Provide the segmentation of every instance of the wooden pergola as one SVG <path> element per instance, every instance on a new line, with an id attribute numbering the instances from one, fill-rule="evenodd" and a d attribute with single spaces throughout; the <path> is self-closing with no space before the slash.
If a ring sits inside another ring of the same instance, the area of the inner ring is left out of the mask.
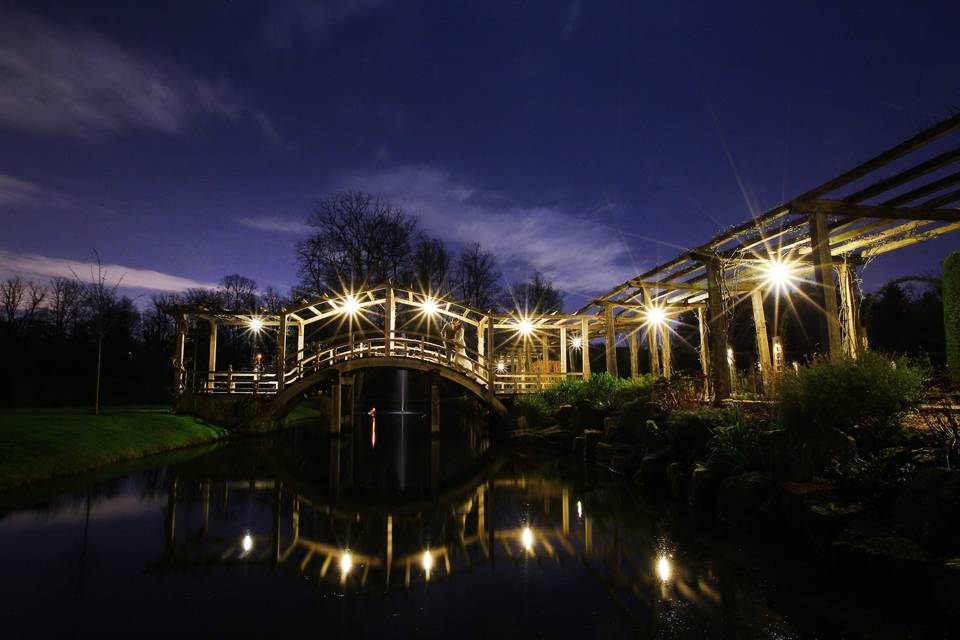
<path id="1" fill-rule="evenodd" d="M 630 350 L 632 375 L 637 373 L 638 322 L 649 346 L 650 370 L 668 377 L 672 374 L 669 320 L 684 312 L 695 311 L 698 318 L 702 368 L 714 399 L 724 399 L 732 393 L 728 339 L 728 312 L 737 302 L 749 300 L 753 308 L 759 364 L 767 389 L 783 362 L 783 347 L 778 336 L 768 337 L 763 301 L 765 296 L 786 283 L 771 282 L 771 270 L 799 281 L 805 278 L 816 284 L 814 302 L 822 311 L 823 344 L 831 356 L 857 356 L 866 346 L 858 310 L 854 271 L 874 257 L 960 230 L 960 210 L 954 206 L 960 198 L 960 171 L 955 169 L 960 157 L 960 115 L 956 115 L 921 132 L 848 171 L 804 193 L 718 235 L 707 242 L 620 284 L 576 312 L 603 317 L 607 348 L 607 370 L 616 373 L 616 332 L 625 330 Z"/>

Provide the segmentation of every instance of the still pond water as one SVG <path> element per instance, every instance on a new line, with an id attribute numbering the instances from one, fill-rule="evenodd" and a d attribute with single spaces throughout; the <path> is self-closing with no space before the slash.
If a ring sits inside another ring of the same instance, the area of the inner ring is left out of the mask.
<path id="1" fill-rule="evenodd" d="M 755 567 L 727 560 L 687 535 L 660 509 L 644 507 L 608 483 L 558 461 L 563 456 L 526 454 L 493 445 L 479 421 L 452 416 L 444 421 L 441 439 L 430 440 L 422 415 L 380 415 L 337 442 L 323 437 L 321 430 L 303 426 L 269 439 L 242 441 L 157 461 L 161 466 L 110 479 L 4 495 L 0 513 L 0 609 L 5 637 L 148 636 L 264 637 L 293 629 L 324 637 L 657 638 L 797 638 L 841 636 L 829 623 L 798 606 Z"/>

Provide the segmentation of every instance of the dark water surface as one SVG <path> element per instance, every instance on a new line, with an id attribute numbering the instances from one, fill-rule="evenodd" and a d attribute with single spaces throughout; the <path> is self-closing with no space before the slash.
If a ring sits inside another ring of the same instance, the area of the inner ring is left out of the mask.
<path id="1" fill-rule="evenodd" d="M 555 455 L 529 455 L 492 446 L 482 424 L 455 415 L 444 421 L 441 439 L 431 440 L 421 415 L 381 414 L 373 436 L 371 420 L 337 442 L 311 428 L 295 429 L 269 440 L 240 441 L 151 470 L 60 492 L 7 494 L 0 522 L 0 609 L 4 637 L 145 636 L 261 637 L 296 630 L 316 637 L 665 638 L 801 638 L 839 635 L 817 618 L 798 614 L 759 573 L 722 559 L 677 535 L 669 517 L 624 498 L 620 490 L 562 466 Z"/>

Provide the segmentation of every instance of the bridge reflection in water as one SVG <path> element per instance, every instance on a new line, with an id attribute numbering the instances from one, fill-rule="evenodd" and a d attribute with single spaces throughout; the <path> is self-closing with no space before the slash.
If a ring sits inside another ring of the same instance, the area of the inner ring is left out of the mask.
<path id="1" fill-rule="evenodd" d="M 722 618 L 719 572 L 697 561 L 686 567 L 681 556 L 649 526 L 625 526 L 622 510 L 612 505 L 610 495 L 555 478 L 519 473 L 516 462 L 492 457 L 486 452 L 468 473 L 431 481 L 428 491 L 384 501 L 372 496 L 364 487 L 329 484 L 319 489 L 290 474 L 274 473 L 272 477 L 230 478 L 200 477 L 182 471 L 168 486 L 167 553 L 152 566 L 158 572 L 228 569 L 280 571 L 333 593 L 348 594 L 445 587 L 485 570 L 517 570 L 521 576 L 532 562 L 542 569 L 553 564 L 562 570 L 580 566 L 635 625 L 652 625 L 670 601 L 715 610 L 710 617 Z M 262 517 L 246 519 L 231 506 L 254 504 Z"/>

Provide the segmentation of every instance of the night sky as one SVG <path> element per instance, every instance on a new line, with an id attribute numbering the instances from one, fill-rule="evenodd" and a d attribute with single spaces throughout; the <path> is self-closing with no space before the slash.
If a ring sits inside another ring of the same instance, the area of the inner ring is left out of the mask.
<path id="1" fill-rule="evenodd" d="M 116 275 L 140 292 L 205 285 L 235 271 L 286 290 L 295 282 L 292 245 L 306 232 L 305 220 L 316 198 L 349 187 L 384 196 L 419 217 L 425 230 L 458 246 L 476 240 L 495 253 L 509 281 L 543 271 L 567 292 L 569 307 L 651 266 L 872 156 L 960 108 L 959 2 L 939 2 L 419 2 L 398 0 L 121 2 L 33 2 L 0 4 L 0 275 L 54 276 L 91 260 L 96 247 Z M 868 289 L 896 275 L 931 270 L 960 240 L 957 233 L 877 260 L 865 273 Z"/>

